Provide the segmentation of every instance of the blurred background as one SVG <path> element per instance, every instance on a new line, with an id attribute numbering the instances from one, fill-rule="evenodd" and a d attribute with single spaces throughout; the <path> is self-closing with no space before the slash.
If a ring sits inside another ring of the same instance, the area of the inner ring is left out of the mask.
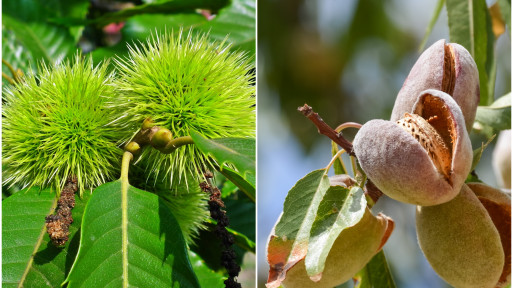
<path id="1" fill-rule="evenodd" d="M 372 119 L 389 119 L 396 96 L 410 70 L 420 54 L 418 50 L 438 1 L 320 0 L 316 1 L 296 0 L 258 0 L 258 46 L 257 71 L 258 87 L 258 230 L 257 243 L 258 287 L 265 287 L 269 267 L 266 260 L 266 246 L 267 238 L 283 207 L 283 203 L 289 189 L 301 178 L 313 170 L 325 167 L 331 159 L 331 141 L 326 137 L 318 134 L 314 125 L 297 111 L 297 107 L 307 103 L 333 128 L 342 123 L 350 121 L 364 123 Z M 405 205 L 383 196 L 372 210 L 376 213 L 381 211 L 395 220 L 396 228 L 384 249 L 396 283 L 398 287 L 444 287 L 448 286 L 434 272 L 423 256 L 418 246 L 415 231 L 414 205 Z M 511 91 L 511 41 L 509 27 L 507 32 L 500 36 L 496 43 L 497 65 L 497 77 L 495 89 L 495 99 Z M 476 171 L 479 178 L 489 185 L 498 186 L 492 167 L 492 155 L 496 139 L 487 148 Z M 440 39 L 449 39 L 447 13 L 444 7 L 428 39 L 424 49 Z M 488 140 L 487 136 L 472 132 L 471 137 L 474 150 Z M 347 128 L 346 138 L 352 139 L 356 130 Z M 341 287 L 353 287 L 350 282 Z M 487 1 L 488 7 L 496 1 Z"/>

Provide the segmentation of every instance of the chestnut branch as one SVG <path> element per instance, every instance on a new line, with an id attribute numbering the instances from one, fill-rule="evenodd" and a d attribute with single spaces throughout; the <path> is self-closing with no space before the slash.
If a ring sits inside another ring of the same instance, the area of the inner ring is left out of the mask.
<path id="1" fill-rule="evenodd" d="M 153 126 L 153 121 L 149 118 L 143 121 L 142 127 L 129 143 L 128 142 L 123 149 L 137 156 L 145 146 L 150 145 L 154 148 L 165 154 L 171 153 L 178 148 L 184 145 L 194 144 L 192 137 L 188 136 L 173 138 L 171 133 L 168 129 L 157 126 Z"/>

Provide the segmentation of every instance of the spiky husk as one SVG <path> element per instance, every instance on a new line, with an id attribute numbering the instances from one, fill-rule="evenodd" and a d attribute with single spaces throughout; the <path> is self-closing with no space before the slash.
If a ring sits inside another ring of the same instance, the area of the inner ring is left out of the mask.
<path id="1" fill-rule="evenodd" d="M 120 124 L 121 110 L 116 108 L 114 88 L 111 84 L 114 75 L 107 72 L 107 63 L 94 67 L 90 57 L 84 60 L 78 53 L 73 60 L 54 67 L 41 65 L 39 76 L 29 75 L 20 83 L 6 89 L 4 95 L 5 102 L 2 111 L 3 132 L 4 184 L 26 186 L 54 186 L 59 192 L 69 176 L 76 176 L 81 194 L 86 189 L 91 189 L 117 176 L 122 152 L 118 145 L 127 134 Z"/>
<path id="2" fill-rule="evenodd" d="M 193 243 L 195 238 L 199 235 L 199 229 L 206 229 L 205 224 L 210 215 L 208 209 L 208 202 L 209 196 L 200 189 L 199 183 L 194 176 L 188 173 L 184 174 L 184 178 L 179 181 L 179 184 L 175 185 L 170 189 L 165 186 L 161 181 L 155 181 L 155 186 L 152 181 L 146 184 L 146 179 L 142 170 L 137 167 L 133 167 L 131 174 L 131 184 L 140 187 L 145 190 L 155 193 L 165 199 L 164 203 L 170 208 L 180 227 L 186 241 L 189 244 Z"/>
<path id="3" fill-rule="evenodd" d="M 206 229 L 205 222 L 209 215 L 207 207 L 208 196 L 204 192 L 193 193 L 189 192 L 176 195 L 169 194 L 164 198 L 167 200 L 167 204 L 170 208 L 180 227 L 187 243 L 191 243 L 198 237 L 200 229 Z"/>
<path id="4" fill-rule="evenodd" d="M 116 85 L 123 101 L 130 125 L 135 129 L 140 127 L 144 119 L 151 117 L 156 125 L 169 129 L 175 137 L 188 136 L 194 130 L 207 138 L 255 136 L 255 89 L 253 75 L 249 72 L 254 68 L 251 61 L 242 53 L 229 52 L 230 45 L 225 43 L 211 43 L 205 34 L 194 36 L 191 30 L 186 36 L 181 29 L 177 36 L 167 35 L 150 37 L 146 44 L 130 47 L 129 58 L 117 60 L 121 76 Z M 171 154 L 165 155 L 154 149 L 145 149 L 138 161 L 154 179 L 163 177 L 169 185 L 182 178 L 182 174 L 186 171 L 196 175 L 212 167 L 212 160 L 204 155 L 193 145 L 188 145 L 179 148 Z"/>

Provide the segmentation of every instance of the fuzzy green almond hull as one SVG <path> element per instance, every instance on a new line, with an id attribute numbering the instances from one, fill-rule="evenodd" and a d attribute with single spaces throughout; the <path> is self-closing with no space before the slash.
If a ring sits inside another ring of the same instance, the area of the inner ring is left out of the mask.
<path id="1" fill-rule="evenodd" d="M 444 204 L 432 206 L 417 206 L 416 221 L 418 241 L 422 251 L 433 268 L 446 282 L 458 288 L 493 288 L 498 284 L 505 264 L 505 257 L 499 232 L 487 211 L 478 198 L 467 185 L 463 185 L 460 194 L 452 200 Z"/>
<path id="2" fill-rule="evenodd" d="M 322 272 L 320 281 L 316 282 L 312 281 L 307 274 L 304 259 L 299 262 L 288 271 L 285 279 L 281 285 L 286 288 L 330 288 L 341 284 L 349 280 L 369 262 L 375 254 L 379 252 L 387 240 L 393 228 L 393 221 L 385 215 L 374 216 L 367 208 L 364 215 L 356 225 L 343 230 L 335 241 L 327 257 L 324 271 Z"/>
<path id="3" fill-rule="evenodd" d="M 511 197 L 507 194 L 496 188 L 487 185 L 483 183 L 467 183 L 467 185 L 475 194 L 486 209 L 492 220 L 500 235 L 505 257 L 505 261 L 503 271 L 496 287 L 505 287 L 511 283 Z"/>
<path id="4" fill-rule="evenodd" d="M 364 124 L 358 132 L 353 143 L 355 153 L 362 168 L 375 185 L 386 195 L 398 201 L 422 206 L 437 205 L 451 200 L 458 194 L 471 168 L 473 154 L 471 144 L 465 126 L 464 118 L 457 104 L 451 96 L 438 90 L 426 90 L 420 94 L 411 113 L 423 117 L 428 125 L 433 125 L 431 132 L 424 131 L 419 127 L 412 124 L 411 131 L 407 131 L 395 122 L 380 120 L 372 120 Z M 444 160 L 449 164 L 447 171 L 441 171 L 437 164 L 437 145 L 444 145 L 450 151 L 449 158 Z M 435 143 L 435 137 L 426 133 L 437 133 L 436 138 L 441 138 L 444 143 Z"/>

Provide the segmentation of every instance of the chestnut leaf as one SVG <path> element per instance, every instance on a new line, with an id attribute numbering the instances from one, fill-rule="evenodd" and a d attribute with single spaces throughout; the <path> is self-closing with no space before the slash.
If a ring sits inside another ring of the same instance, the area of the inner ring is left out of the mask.
<path id="1" fill-rule="evenodd" d="M 195 144 L 202 153 L 211 155 L 216 161 L 218 165 L 216 169 L 236 185 L 253 201 L 255 201 L 255 150 L 255 138 L 227 138 L 207 139 L 198 133 L 192 132 L 191 136 Z M 225 163 L 232 164 L 238 171 L 233 170 L 226 166 Z"/>
<path id="2" fill-rule="evenodd" d="M 145 286 L 152 282 L 155 287 L 172 287 L 175 283 L 179 283 L 185 287 L 200 287 L 189 260 L 186 245 L 178 223 L 166 204 L 156 195 L 136 188 L 129 185 L 127 189 L 122 189 L 122 181 L 118 180 L 104 184 L 95 189 L 86 207 L 82 221 L 80 245 L 77 257 L 65 282 L 70 288 L 83 285 L 82 287 L 105 287 L 109 285 L 120 286 L 124 283 L 133 286 Z"/>
<path id="3" fill-rule="evenodd" d="M 39 287 L 46 286 L 59 287 L 64 280 L 71 267 L 72 262 L 76 255 L 80 236 L 78 232 L 80 228 L 83 213 L 90 194 L 85 192 L 82 199 L 76 197 L 72 215 L 74 221 L 69 228 L 70 233 L 68 242 L 61 248 L 57 248 L 52 244 L 48 235 L 45 231 L 45 217 L 53 212 L 58 200 L 54 192 L 49 189 L 42 190 L 36 186 L 19 191 L 6 199 L 2 202 L 2 270 L 3 274 L 2 281 L 2 287 Z"/>

